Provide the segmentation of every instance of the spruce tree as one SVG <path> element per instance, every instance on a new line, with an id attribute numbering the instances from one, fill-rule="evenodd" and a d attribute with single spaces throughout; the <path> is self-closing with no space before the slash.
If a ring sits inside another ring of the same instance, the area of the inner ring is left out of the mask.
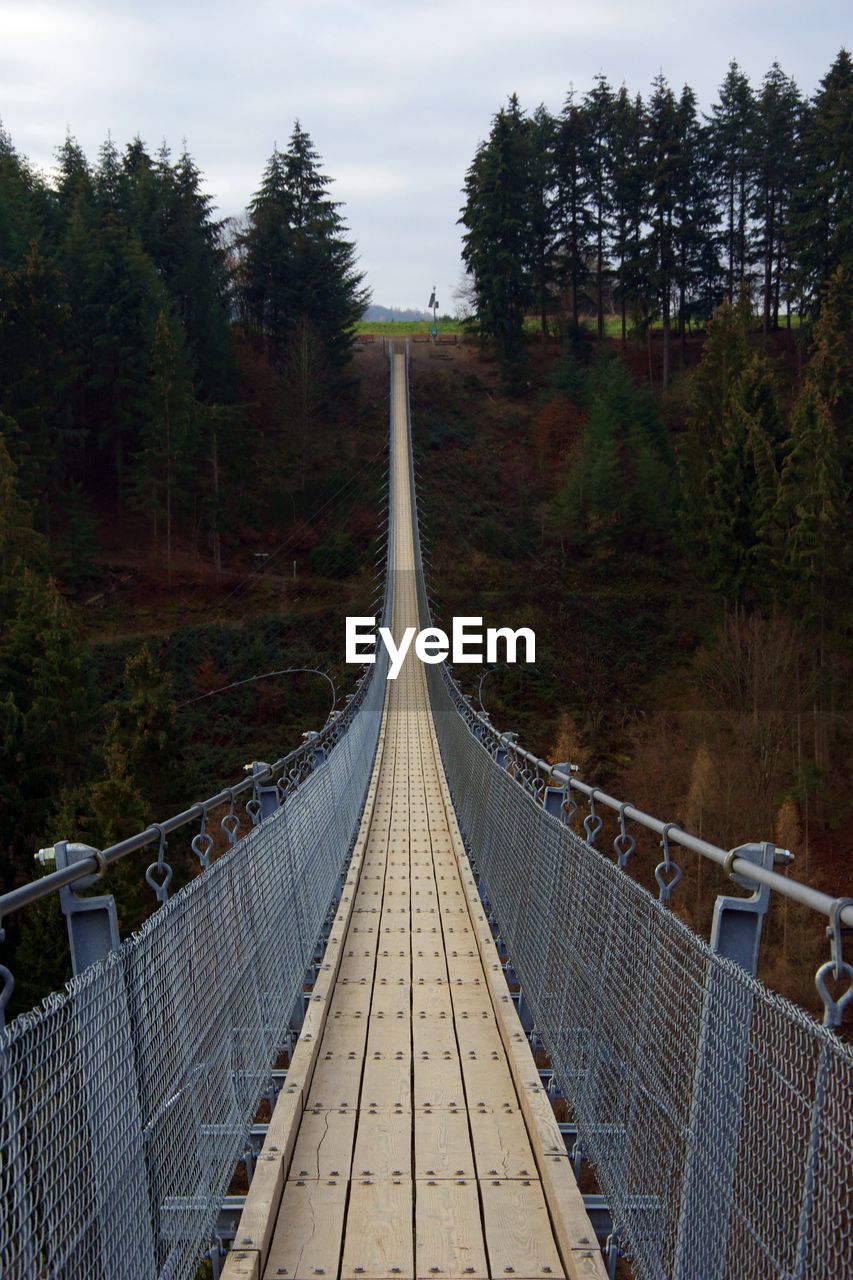
<path id="1" fill-rule="evenodd" d="M 583 106 L 575 101 L 574 91 L 569 91 L 557 128 L 555 155 L 557 239 L 560 265 L 560 274 L 564 289 L 568 292 L 571 322 L 576 330 L 579 324 L 582 293 L 588 277 L 588 253 L 591 230 L 588 181 L 589 165 L 589 124 Z"/>
<path id="2" fill-rule="evenodd" d="M 645 287 L 645 266 L 642 244 L 643 226 L 647 219 L 648 186 L 644 162 L 645 113 L 641 97 L 631 98 L 624 84 L 616 95 L 611 112 L 611 199 L 613 223 L 613 252 L 616 259 L 615 281 L 621 316 L 621 334 L 623 345 L 626 339 L 628 313 L 636 311 L 639 298 Z"/>
<path id="3" fill-rule="evenodd" d="M 797 287 L 803 310 L 819 311 L 823 284 L 830 279 L 839 265 L 849 269 L 853 264 L 853 59 L 847 50 L 842 49 L 826 76 L 804 116 L 802 131 L 802 166 L 800 179 L 795 188 L 792 215 L 792 227 L 797 259 Z"/>
<path id="4" fill-rule="evenodd" d="M 756 177 L 754 209 L 759 228 L 758 248 L 762 263 L 763 306 L 762 317 L 764 333 L 778 328 L 780 303 L 787 280 L 791 252 L 789 218 L 791 194 L 797 185 L 800 113 L 801 109 L 800 96 L 795 84 L 775 61 L 764 79 L 756 106 Z"/>
<path id="5" fill-rule="evenodd" d="M 595 254 L 595 301 L 598 341 L 604 339 L 604 280 L 608 265 L 608 243 L 612 202 L 611 190 L 612 162 L 611 148 L 614 126 L 614 103 L 612 91 L 605 76 L 600 73 L 594 79 L 594 87 L 585 97 L 583 106 L 587 122 L 587 145 L 584 153 L 590 209 L 590 228 Z"/>
<path id="6" fill-rule="evenodd" d="M 724 225 L 723 240 L 728 297 L 733 300 L 743 282 L 748 280 L 753 254 L 750 222 L 755 164 L 755 138 L 756 116 L 754 95 L 748 80 L 736 62 L 732 61 L 719 92 L 719 102 L 713 105 L 710 126 L 710 144 L 713 167 L 717 177 L 717 194 Z"/>
<path id="7" fill-rule="evenodd" d="M 669 384 L 672 288 L 676 272 L 675 215 L 679 167 L 681 163 L 681 143 L 679 114 L 673 92 L 663 76 L 658 76 L 653 83 L 653 90 L 647 108 L 647 126 L 645 157 L 650 179 L 650 230 L 646 240 L 650 279 L 654 292 L 655 304 L 661 316 L 663 331 L 663 358 L 662 389 L 665 395 Z"/>
<path id="8" fill-rule="evenodd" d="M 524 357 L 524 318 L 531 296 L 531 266 L 534 250 L 529 211 L 530 183 L 530 154 L 528 122 L 514 94 L 507 105 L 494 116 L 488 140 L 481 144 L 466 175 L 464 192 L 466 199 L 459 221 L 467 228 L 463 236 L 462 256 L 473 283 L 476 301 L 478 327 L 482 335 L 495 341 L 506 387 L 513 392 L 519 387 Z"/>
<path id="9" fill-rule="evenodd" d="M 245 255 L 243 266 L 246 311 L 256 332 L 265 339 L 272 355 L 281 360 L 303 317 L 315 327 L 322 343 L 324 359 L 333 373 L 338 374 L 350 358 L 353 328 L 367 304 L 368 296 L 363 286 L 363 274 L 357 270 L 355 246 L 348 240 L 339 204 L 327 194 L 332 180 L 321 172 L 319 157 L 310 139 L 297 120 L 285 154 L 275 149 L 266 167 L 261 186 L 249 206 L 249 224 L 242 242 Z"/>

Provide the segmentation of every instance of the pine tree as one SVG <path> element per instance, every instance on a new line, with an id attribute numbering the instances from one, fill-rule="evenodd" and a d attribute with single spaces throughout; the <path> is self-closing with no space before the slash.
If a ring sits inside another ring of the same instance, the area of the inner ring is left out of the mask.
<path id="1" fill-rule="evenodd" d="M 530 157 L 530 213 L 532 248 L 531 277 L 531 290 L 537 304 L 543 338 L 547 337 L 549 314 L 553 306 L 556 275 L 555 247 L 556 241 L 554 194 L 555 169 L 554 160 L 555 138 L 555 122 L 544 106 L 540 104 L 529 123 Z"/>
<path id="2" fill-rule="evenodd" d="M 768 547 L 766 542 L 778 494 L 778 469 L 786 430 L 780 409 L 776 373 L 768 359 L 754 352 L 729 387 L 720 435 L 708 473 L 704 517 L 705 560 L 716 585 L 730 600 L 751 602 L 767 594 Z"/>
<path id="3" fill-rule="evenodd" d="M 682 498 L 681 523 L 683 536 L 688 547 L 702 558 L 706 549 L 706 508 L 709 472 L 716 464 L 722 445 L 722 428 L 729 402 L 731 387 L 746 365 L 749 353 L 748 337 L 751 312 L 747 291 L 742 289 L 737 307 L 726 301 L 716 311 L 711 322 L 701 361 L 696 371 L 692 385 L 691 410 L 679 457 L 680 486 Z"/>
<path id="4" fill-rule="evenodd" d="M 612 208 L 611 195 L 613 119 L 614 103 L 612 91 L 605 76 L 600 73 L 594 78 L 594 88 L 585 96 L 583 107 L 587 122 L 587 144 L 584 157 L 590 206 L 590 227 L 595 253 L 595 297 L 598 337 L 601 342 L 604 337 L 604 278 L 608 265 L 608 249 L 609 217 Z"/>
<path id="5" fill-rule="evenodd" d="M 645 287 L 645 269 L 642 245 L 643 226 L 647 219 L 647 184 L 643 160 L 645 140 L 645 115 L 642 99 L 638 96 L 632 100 L 624 84 L 616 95 L 611 115 L 611 202 L 613 213 L 613 250 L 616 260 L 616 294 L 620 303 L 622 343 L 626 341 L 628 308 L 635 312 L 639 298 Z"/>
<path id="6" fill-rule="evenodd" d="M 764 79 L 756 106 L 756 157 L 757 167 L 754 210 L 760 229 L 758 245 L 763 266 L 763 329 L 765 333 L 778 328 L 783 279 L 787 276 L 791 250 L 789 240 L 789 212 L 791 193 L 797 185 L 800 111 L 800 97 L 796 86 L 775 61 Z"/>
<path id="7" fill-rule="evenodd" d="M 126 773 L 134 788 L 142 795 L 147 809 L 163 810 L 172 797 L 174 764 L 180 754 L 181 743 L 176 724 L 171 677 L 159 668 L 149 647 L 145 646 L 127 660 L 124 671 L 123 692 L 113 705 L 113 715 L 107 730 L 107 742 L 109 750 L 120 751 L 126 763 Z"/>
<path id="8" fill-rule="evenodd" d="M 296 121 L 286 154 L 274 149 L 260 187 L 249 206 L 249 224 L 243 240 L 246 310 L 257 333 L 265 339 L 273 356 L 282 358 L 302 316 L 314 325 L 322 341 L 324 358 L 331 372 L 340 373 L 350 357 L 353 327 L 367 304 L 368 296 L 363 286 L 363 274 L 357 270 L 355 246 L 348 240 L 339 204 L 327 194 L 332 180 L 321 172 L 318 155 L 310 138 Z"/>
<path id="9" fill-rule="evenodd" d="M 647 107 L 646 162 L 650 177 L 650 231 L 646 241 L 650 277 L 656 304 L 662 318 L 663 334 L 663 358 L 662 389 L 665 395 L 669 385 L 672 288 L 676 270 L 676 253 L 674 220 L 679 167 L 681 163 L 681 142 L 678 111 L 673 93 L 663 76 L 658 76 L 653 83 L 653 91 Z"/>
<path id="10" fill-rule="evenodd" d="M 849 269 L 853 263 L 853 107 L 853 57 L 843 48 L 820 85 L 810 108 L 805 112 L 802 129 L 803 155 L 800 179 L 795 189 L 792 219 L 797 261 L 797 286 L 803 310 L 819 310 L 821 289 L 840 264 Z"/>
<path id="11" fill-rule="evenodd" d="M 480 334 L 495 341 L 506 387 L 513 391 L 519 386 L 524 355 L 524 317 L 531 295 L 531 266 L 534 250 L 529 213 L 530 177 L 530 156 L 528 123 L 515 96 L 494 116 L 488 140 L 481 144 L 467 173 L 464 191 L 466 202 L 459 221 L 464 225 L 462 256 L 474 286 Z"/>
<path id="12" fill-rule="evenodd" d="M 719 92 L 719 102 L 713 105 L 710 126 L 710 142 L 713 167 L 718 179 L 718 198 L 724 222 L 724 243 L 728 297 L 733 300 L 741 286 L 748 279 L 753 253 L 750 232 L 750 212 L 753 188 L 756 114 L 754 96 L 748 80 L 736 62 L 732 61 Z"/>
<path id="13" fill-rule="evenodd" d="M 708 133 L 700 124 L 694 90 L 685 85 L 678 101 L 676 111 L 677 156 L 673 178 L 674 260 L 674 283 L 678 293 L 678 326 L 681 339 L 682 366 L 686 361 L 686 338 L 688 318 L 692 311 L 709 318 L 719 300 L 721 271 L 717 250 L 716 223 L 711 177 L 707 161 Z"/>
<path id="14" fill-rule="evenodd" d="M 46 259 L 32 242 L 19 267 L 0 270 L 0 348 L 4 352 L 0 368 L 0 409 L 16 422 L 19 431 L 10 443 L 19 468 L 19 480 L 25 497 L 37 507 L 40 526 L 50 534 L 53 510 L 59 503 L 69 470 L 76 470 L 81 440 L 72 420 L 70 394 L 75 373 L 72 313 L 64 281 L 59 271 Z"/>
<path id="15" fill-rule="evenodd" d="M 843 519 L 846 500 L 837 436 L 828 405 L 814 379 L 808 377 L 793 409 L 790 435 L 782 468 L 778 500 L 778 519 L 783 532 L 780 560 L 786 606 L 818 626 L 822 641 L 830 611 L 830 602 L 835 603 L 839 622 L 845 613 L 841 602 L 849 601 L 850 559 L 843 535 Z"/>
<path id="16" fill-rule="evenodd" d="M 589 246 L 591 217 L 588 203 L 589 141 L 588 120 L 581 104 L 575 102 L 574 91 L 569 91 L 558 125 L 555 150 L 556 203 L 557 239 L 562 283 L 568 292 L 572 326 L 577 330 L 580 320 L 581 293 L 588 276 L 587 255 Z"/>
<path id="17" fill-rule="evenodd" d="M 25 796 L 16 807 L 13 799 L 6 795 L 3 819 L 4 837 L 20 851 L 19 871 L 29 871 L 31 852 L 62 789 L 78 785 L 86 771 L 93 727 L 93 690 L 71 614 L 54 583 L 26 569 L 17 584 L 14 614 L 7 621 L 0 639 L 0 686 L 7 692 L 0 737 L 0 774 L 19 780 L 26 779 Z"/>
<path id="18" fill-rule="evenodd" d="M 141 433 L 141 448 L 135 459 L 134 472 L 135 501 L 151 520 L 156 544 L 161 519 L 163 528 L 168 585 L 172 584 L 172 541 L 174 501 L 179 479 L 186 476 L 191 457 L 190 436 L 193 413 L 192 387 L 182 348 L 176 336 L 181 333 L 171 325 L 165 311 L 161 310 L 156 325 L 151 349 L 147 409 Z"/>

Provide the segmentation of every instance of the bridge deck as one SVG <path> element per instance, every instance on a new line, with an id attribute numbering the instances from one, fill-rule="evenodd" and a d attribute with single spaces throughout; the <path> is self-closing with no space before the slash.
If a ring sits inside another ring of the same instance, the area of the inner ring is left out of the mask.
<path id="1" fill-rule="evenodd" d="M 603 1264 L 554 1118 L 512 1003 L 459 833 L 437 746 L 422 665 L 412 655 L 395 682 L 389 681 L 376 761 L 352 863 L 302 1033 L 261 1154 L 225 1275 L 256 1280 L 435 1280 L 604 1278 Z M 400 355 L 395 385 L 394 566 L 393 632 L 419 625 L 414 567 L 405 373 Z"/>

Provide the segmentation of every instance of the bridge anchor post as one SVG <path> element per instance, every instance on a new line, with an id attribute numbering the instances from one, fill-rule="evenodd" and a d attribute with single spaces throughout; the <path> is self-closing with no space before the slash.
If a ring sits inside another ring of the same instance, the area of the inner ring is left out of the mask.
<path id="1" fill-rule="evenodd" d="M 92 887 L 105 873 L 106 865 L 99 851 L 82 843 L 61 841 L 49 849 L 42 849 L 36 856 L 43 866 L 55 865 L 56 870 L 63 870 L 77 863 L 93 858 L 99 861 L 100 871 L 59 889 L 61 909 L 66 919 L 73 974 L 75 977 L 92 964 L 105 958 L 110 952 L 120 947 L 120 937 L 115 900 L 110 894 L 81 898 L 76 891 Z"/>

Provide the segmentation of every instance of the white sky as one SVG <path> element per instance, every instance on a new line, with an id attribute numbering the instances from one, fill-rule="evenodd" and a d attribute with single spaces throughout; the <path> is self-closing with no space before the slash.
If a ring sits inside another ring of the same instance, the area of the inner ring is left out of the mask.
<path id="1" fill-rule="evenodd" d="M 0 0 L 0 117 L 19 151 L 46 170 L 68 128 L 93 159 L 108 129 L 121 147 L 138 133 L 154 151 L 164 137 L 177 151 L 185 138 L 223 215 L 241 212 L 256 186 L 274 143 L 284 146 L 297 115 L 311 136 L 335 185 L 377 304 L 425 307 L 433 283 L 447 308 L 460 273 L 458 216 L 464 173 L 496 110 L 514 90 L 529 110 L 541 102 L 558 111 L 571 84 L 582 94 L 600 69 L 613 84 L 644 92 L 661 69 L 677 90 L 686 80 L 707 110 L 733 56 L 757 84 L 774 59 L 811 94 L 842 46 L 851 47 L 853 25 L 847 0 L 704 0 L 687 5 L 669 0 L 359 0 L 246 0 L 242 3 L 202 0 Z"/>

